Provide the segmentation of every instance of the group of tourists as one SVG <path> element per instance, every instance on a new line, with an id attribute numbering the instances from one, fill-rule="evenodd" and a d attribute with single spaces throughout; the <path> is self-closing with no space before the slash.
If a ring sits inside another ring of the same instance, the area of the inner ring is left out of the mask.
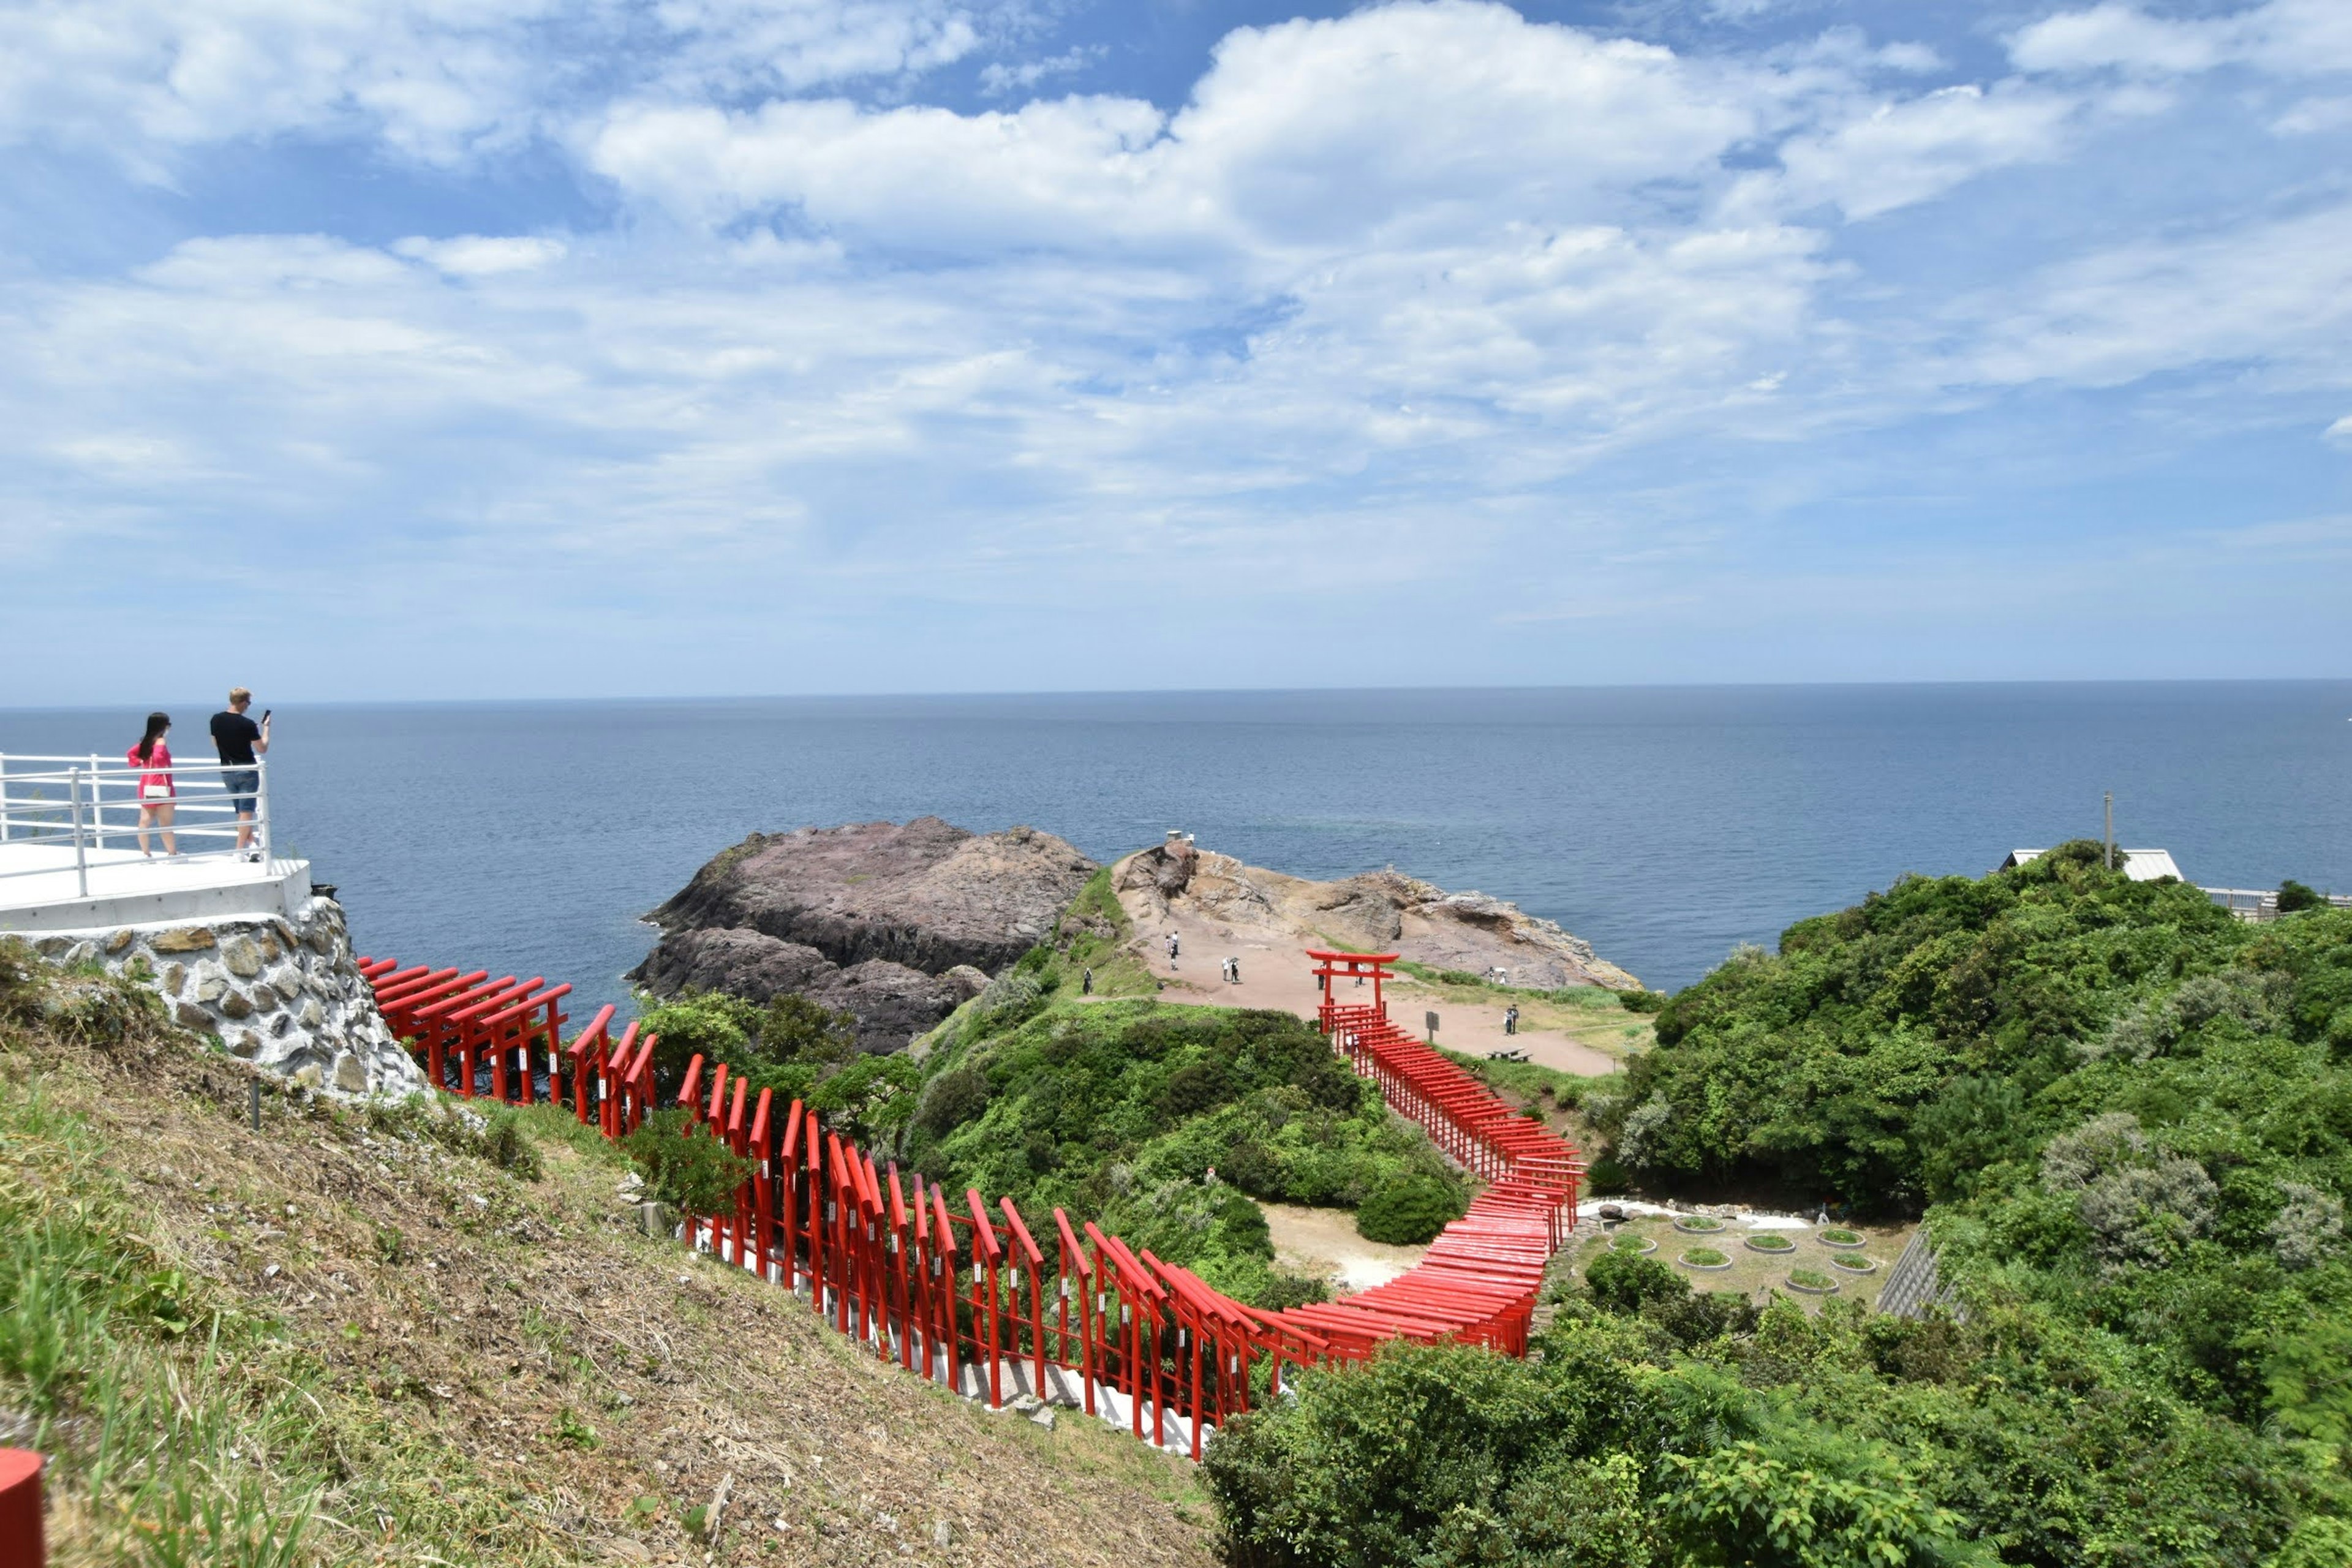
<path id="1" fill-rule="evenodd" d="M 257 805 L 260 792 L 259 757 L 268 751 L 271 714 L 266 709 L 257 722 L 247 716 L 253 694 L 239 686 L 229 692 L 227 708 L 211 718 L 210 733 L 223 769 L 222 783 L 237 821 L 236 852 L 240 859 L 258 861 L 262 853 L 255 842 Z M 149 714 L 142 738 L 125 755 L 138 771 L 136 784 L 138 811 L 137 839 L 142 853 L 151 858 L 150 827 L 159 830 L 166 858 L 180 858 L 173 827 L 177 800 L 172 754 L 166 739 L 173 722 L 168 713 L 158 711 Z"/>

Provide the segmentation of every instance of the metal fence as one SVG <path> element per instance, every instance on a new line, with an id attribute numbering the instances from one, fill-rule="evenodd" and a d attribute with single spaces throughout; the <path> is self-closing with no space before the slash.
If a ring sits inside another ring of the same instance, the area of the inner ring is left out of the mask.
<path id="1" fill-rule="evenodd" d="M 175 859 L 233 859 L 238 853 L 239 811 L 250 811 L 251 853 L 267 864 L 271 856 L 268 763 L 258 759 L 253 766 L 179 761 L 163 771 L 98 756 L 0 754 L 0 879 L 56 874 L 70 867 L 80 896 L 87 897 L 89 868 L 137 854 L 142 807 L 168 805 L 173 808 L 172 826 L 148 825 L 152 847 L 167 833 L 180 847 Z M 176 794 L 166 799 L 142 799 L 142 782 L 157 772 L 167 773 Z M 249 773 L 255 787 L 248 796 L 240 787 Z"/>
<path id="2" fill-rule="evenodd" d="M 2202 891 L 2216 904 L 2227 910 L 2242 921 L 2264 924 L 2278 918 L 2279 890 L 2218 888 L 2202 888 Z M 2324 896 L 2328 906 L 2336 909 L 2352 909 L 2352 895 L 2331 894 Z"/>

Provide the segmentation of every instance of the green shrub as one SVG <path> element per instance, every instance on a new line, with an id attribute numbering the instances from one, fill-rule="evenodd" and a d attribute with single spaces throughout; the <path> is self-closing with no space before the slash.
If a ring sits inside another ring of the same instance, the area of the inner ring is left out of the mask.
<path id="1" fill-rule="evenodd" d="M 1366 1196 L 1356 1215 L 1358 1233 L 1369 1240 L 1391 1245 L 1422 1245 L 1434 1238 L 1445 1226 L 1466 1211 L 1457 1186 L 1421 1173 L 1404 1172 L 1383 1181 Z"/>
<path id="2" fill-rule="evenodd" d="M 916 1124 L 935 1137 L 943 1137 L 957 1128 L 978 1118 L 986 1109 L 992 1091 L 987 1077 L 969 1068 L 961 1068 L 943 1074 L 930 1081 L 924 1089 L 916 1116 Z"/>
<path id="3" fill-rule="evenodd" d="M 685 1109 L 656 1111 L 621 1142 L 621 1147 L 654 1196 L 689 1213 L 709 1215 L 730 1208 L 738 1188 L 757 1171 L 755 1162 L 737 1155 L 717 1137 L 698 1127 Z"/>
<path id="4" fill-rule="evenodd" d="M 1595 1196 L 1624 1193 L 1629 1184 L 1626 1171 L 1616 1160 L 1603 1156 L 1591 1161 L 1587 1171 L 1587 1187 Z"/>
<path id="5" fill-rule="evenodd" d="M 1745 1563 L 1833 1568 L 1917 1568 L 1991 1561 L 1958 1542 L 1959 1523 L 1886 1445 L 1781 1412 L 1714 1367 L 1654 1365 L 1652 1331 L 1638 1321 L 1608 1317 L 1554 1329 L 1538 1364 L 1458 1346 L 1384 1348 L 1367 1366 L 1300 1378 L 1296 1399 L 1231 1421 L 1205 1453 L 1202 1474 L 1228 1536 L 1227 1562 L 1251 1568 L 1470 1568 L 1473 1564 L 1551 1564 L 1616 1568 Z"/>
<path id="6" fill-rule="evenodd" d="M 1666 994 L 1643 990 L 1630 990 L 1617 993 L 1620 1005 L 1626 1011 L 1638 1014 L 1654 1015 L 1662 1011 L 1669 999 Z"/>
<path id="7" fill-rule="evenodd" d="M 1647 1301 L 1687 1297 L 1691 1289 L 1688 1281 L 1665 1264 L 1653 1258 L 1612 1251 L 1594 1259 L 1585 1271 L 1585 1284 L 1595 1304 L 1609 1312 L 1636 1313 Z"/>
<path id="8" fill-rule="evenodd" d="M 2278 890 L 2276 903 L 2277 911 L 2282 914 L 2327 907 L 2327 900 L 2314 889 L 2292 879 L 2284 879 Z"/>

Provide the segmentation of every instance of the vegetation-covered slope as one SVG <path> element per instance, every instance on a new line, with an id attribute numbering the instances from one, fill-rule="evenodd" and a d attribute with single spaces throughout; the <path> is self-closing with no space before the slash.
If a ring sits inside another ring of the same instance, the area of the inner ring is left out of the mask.
<path id="1" fill-rule="evenodd" d="M 1749 1181 L 1926 1216 L 1966 1317 L 1920 1323 L 1699 1297 L 1663 1265 L 1627 1258 L 1595 1266 L 1531 1365 L 1472 1363 L 1453 1352 L 1396 1352 L 1370 1373 L 1311 1379 L 1298 1405 L 1239 1424 L 1215 1448 L 1210 1472 L 1244 1561 L 1288 1563 L 1736 1563 L 2336 1564 L 2352 1562 L 2352 1266 L 2343 1244 L 2343 1195 L 2352 1188 L 2352 914 L 2311 910 L 2261 928 L 2238 924 L 2189 887 L 2134 883 L 2099 868 L 2096 846 L 2073 845 L 1987 879 L 1906 880 L 1854 909 L 1791 927 L 1778 954 L 1744 953 L 1672 1001 L 1615 1104 L 1595 1108 L 1623 1167 L 1652 1190 Z"/>
<path id="2" fill-rule="evenodd" d="M 261 1131 L 247 1126 L 247 1070 L 167 1025 L 142 987 L 54 971 L 0 942 L 0 1441 L 48 1452 L 51 1560 L 63 1566 L 296 1568 L 320 1563 L 520 1564 L 668 1563 L 1208 1563 L 1204 1510 L 1184 1464 L 1078 1418 L 1050 1431 L 968 1405 L 857 1352 L 782 1291 L 633 1229 L 617 1152 L 549 1108 L 489 1121 L 429 1106 L 363 1114 L 265 1091 Z"/>
<path id="3" fill-rule="evenodd" d="M 645 1022 L 663 1035 L 661 1058 L 676 1075 L 695 1050 L 749 1070 L 751 1082 L 803 1100 L 878 1152 L 950 1186 L 1005 1197 L 1040 1219 L 1056 1206 L 1202 1275 L 1236 1298 L 1275 1307 L 1320 1296 L 1319 1282 L 1276 1275 L 1268 1228 L 1252 1198 L 1357 1209 L 1363 1233 L 1380 1242 L 1424 1242 L 1467 1205 L 1465 1184 L 1417 1130 L 1387 1113 L 1375 1089 L 1354 1076 L 1310 1024 L 1286 1013 L 1160 1004 L 1151 977 L 1122 952 L 1126 919 L 1100 873 L 1063 914 L 1055 932 L 908 1055 L 859 1056 L 846 1029 L 795 996 L 761 1008 L 722 994 L 691 994 L 650 1010 Z"/>

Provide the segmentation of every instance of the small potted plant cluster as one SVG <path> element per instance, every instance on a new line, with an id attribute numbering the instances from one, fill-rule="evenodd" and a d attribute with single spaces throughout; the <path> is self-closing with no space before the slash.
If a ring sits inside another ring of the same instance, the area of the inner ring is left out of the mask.
<path id="1" fill-rule="evenodd" d="M 1657 1243 L 1654 1239 L 1630 1234 L 1621 1234 L 1612 1238 L 1610 1244 L 1612 1251 L 1632 1255 L 1644 1255 L 1657 1250 Z"/>
<path id="2" fill-rule="evenodd" d="M 1828 1275 L 1818 1270 L 1808 1268 L 1798 1268 L 1791 1271 L 1788 1281 L 1791 1289 L 1805 1294 L 1824 1295 L 1835 1292 L 1839 1288 L 1837 1282 Z"/>
<path id="3" fill-rule="evenodd" d="M 1692 1214 L 1676 1215 L 1673 1223 L 1676 1229 L 1689 1234 L 1710 1235 L 1721 1232 L 1725 1228 L 1722 1221 L 1711 1215 Z"/>
<path id="4" fill-rule="evenodd" d="M 1730 1260 L 1727 1255 L 1714 1248 L 1703 1247 L 1693 1247 L 1683 1252 L 1677 1261 L 1683 1266 L 1695 1269 L 1710 1271 L 1727 1269 L 1730 1267 Z"/>
<path id="5" fill-rule="evenodd" d="M 1764 1232 L 1749 1235 L 1744 1244 L 1750 1249 L 1769 1254 L 1782 1255 L 1794 1252 L 1794 1242 L 1787 1236 L 1775 1232 Z"/>

